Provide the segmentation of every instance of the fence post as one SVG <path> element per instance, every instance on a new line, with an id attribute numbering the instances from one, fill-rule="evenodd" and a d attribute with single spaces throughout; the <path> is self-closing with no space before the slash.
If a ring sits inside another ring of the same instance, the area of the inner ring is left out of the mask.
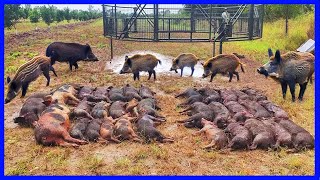
<path id="1" fill-rule="evenodd" d="M 159 26 L 158 19 L 158 4 L 154 4 L 154 41 L 159 41 L 158 36 L 159 29 L 158 26 L 159 28 L 158 24 Z"/>
<path id="2" fill-rule="evenodd" d="M 107 34 L 107 32 L 106 29 L 107 31 L 106 26 L 106 21 L 107 21 L 105 12 L 105 8 L 104 4 L 102 4 L 103 14 L 103 29 L 104 27 L 103 32 L 105 37 Z"/>
<path id="3" fill-rule="evenodd" d="M 137 19 L 135 19 L 134 22 L 133 26 L 134 24 L 134 31 L 133 32 L 137 33 L 138 32 L 137 29 Z M 134 13 L 133 16 L 136 17 L 137 9 L 137 7 L 132 8 L 134 9 Z"/>
<path id="4" fill-rule="evenodd" d="M 115 31 L 114 29 L 115 35 L 116 38 L 117 36 L 117 30 L 118 32 L 117 25 L 117 14 L 116 10 L 117 6 L 115 3 L 114 11 L 115 15 L 114 13 L 114 18 L 115 24 L 114 25 Z"/>
<path id="5" fill-rule="evenodd" d="M 253 29 L 254 23 L 254 4 L 251 4 L 250 7 L 249 14 L 248 29 L 249 33 L 248 36 L 249 40 L 252 40 L 253 38 L 253 31 L 254 27 Z"/>
<path id="6" fill-rule="evenodd" d="M 262 7 L 262 11 L 260 16 L 258 17 L 260 18 L 261 17 L 261 22 L 260 20 L 261 24 L 260 35 L 261 38 L 263 34 L 263 30 L 264 16 L 264 12 L 265 14 L 264 7 L 266 6 L 262 5 L 261 9 Z"/>
<path id="7" fill-rule="evenodd" d="M 288 23 L 289 9 L 289 5 L 286 5 L 286 15 L 285 28 L 285 34 L 288 35 Z"/>

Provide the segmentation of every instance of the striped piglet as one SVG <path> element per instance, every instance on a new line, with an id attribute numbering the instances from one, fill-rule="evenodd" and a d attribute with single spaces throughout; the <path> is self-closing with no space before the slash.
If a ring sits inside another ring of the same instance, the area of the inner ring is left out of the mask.
<path id="1" fill-rule="evenodd" d="M 31 60 L 20 66 L 17 71 L 13 79 L 11 81 L 10 77 L 7 77 L 8 88 L 8 92 L 5 100 L 5 104 L 10 102 L 11 100 L 15 98 L 21 87 L 22 89 L 22 94 L 21 98 L 25 96 L 29 85 L 32 81 L 34 81 L 43 73 L 47 80 L 47 84 L 45 85 L 49 86 L 50 80 L 49 70 L 53 71 L 54 75 L 57 76 L 55 71 L 53 67 L 50 65 L 51 59 L 50 57 L 42 56 L 36 56 Z"/>

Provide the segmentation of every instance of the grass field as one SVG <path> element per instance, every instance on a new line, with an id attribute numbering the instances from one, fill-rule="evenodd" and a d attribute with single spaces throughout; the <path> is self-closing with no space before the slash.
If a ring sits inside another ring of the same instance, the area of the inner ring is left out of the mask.
<path id="1" fill-rule="evenodd" d="M 167 122 L 158 128 L 165 134 L 174 137 L 176 143 L 168 144 L 161 144 L 157 143 L 143 144 L 128 142 L 117 144 L 108 144 L 90 143 L 77 149 L 56 147 L 44 147 L 35 143 L 33 129 L 17 127 L 13 124 L 13 119 L 17 114 L 24 100 L 18 97 L 5 106 L 5 175 L 80 175 L 134 174 L 173 175 L 267 175 L 271 174 L 284 175 L 314 175 L 314 150 L 309 150 L 296 153 L 288 153 L 285 148 L 277 152 L 260 150 L 248 151 L 207 151 L 200 148 L 207 143 L 204 136 L 196 136 L 190 135 L 197 129 L 188 129 L 174 122 L 187 117 L 179 115 L 176 105 L 182 101 L 174 98 L 175 94 L 188 87 L 208 85 L 215 87 L 237 88 L 250 87 L 261 90 L 267 95 L 269 99 L 278 104 L 289 113 L 291 119 L 314 135 L 314 85 L 308 85 L 303 102 L 291 103 L 288 93 L 287 101 L 282 99 L 279 84 L 256 73 L 256 69 L 267 59 L 267 48 L 280 49 L 284 51 L 298 48 L 300 41 L 292 41 L 298 34 L 303 41 L 307 39 L 306 33 L 309 26 L 308 22 L 312 22 L 313 17 L 311 13 L 306 21 L 303 17 L 290 20 L 289 36 L 284 36 L 284 20 L 264 25 L 263 39 L 247 42 L 232 42 L 224 44 L 224 53 L 230 53 L 235 52 L 246 55 L 245 63 L 246 73 L 240 73 L 240 81 L 229 83 L 223 76 L 217 76 L 211 84 L 207 79 L 197 79 L 160 74 L 157 81 L 148 81 L 144 75 L 139 82 L 134 82 L 131 75 L 121 75 L 103 70 L 110 60 L 109 39 L 103 37 L 102 20 L 53 28 L 49 30 L 32 31 L 27 35 L 12 35 L 7 30 L 5 38 L 5 76 L 13 76 L 17 68 L 27 60 L 38 54 L 44 54 L 46 47 L 54 41 L 78 42 L 83 44 L 88 43 L 93 47 L 93 51 L 100 60 L 99 62 L 80 62 L 78 71 L 70 72 L 67 63 L 56 63 L 55 68 L 59 77 L 52 76 L 50 87 L 45 87 L 45 80 L 42 76 L 29 86 L 29 91 L 27 95 L 39 91 L 48 91 L 64 83 L 74 82 L 94 86 L 111 85 L 118 86 L 129 83 L 137 87 L 141 84 L 147 85 L 157 92 L 162 114 L 167 118 Z M 212 43 L 162 43 L 114 41 L 114 55 L 119 55 L 138 50 L 148 50 L 171 56 L 176 56 L 182 52 L 194 53 L 203 59 L 212 56 Z"/>

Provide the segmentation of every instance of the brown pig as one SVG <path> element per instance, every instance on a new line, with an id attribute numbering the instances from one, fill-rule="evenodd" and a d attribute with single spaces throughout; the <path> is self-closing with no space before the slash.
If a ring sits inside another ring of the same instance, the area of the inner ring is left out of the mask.
<path id="1" fill-rule="evenodd" d="M 229 124 L 224 131 L 229 134 L 230 134 L 231 138 L 231 140 L 228 146 L 229 147 L 234 150 L 239 149 L 249 149 L 250 144 L 252 140 L 252 134 L 248 129 L 241 125 L 237 122 L 233 122 Z"/>
<path id="2" fill-rule="evenodd" d="M 228 138 L 224 131 L 218 128 L 214 123 L 203 118 L 202 118 L 201 122 L 203 126 L 203 128 L 195 133 L 195 134 L 199 134 L 200 133 L 205 132 L 206 138 L 212 142 L 203 148 L 211 148 L 213 147 L 217 149 L 221 149 L 225 148 L 228 144 Z"/>
<path id="3" fill-rule="evenodd" d="M 113 121 L 114 121 L 112 117 L 106 117 L 102 123 L 100 129 L 100 136 L 104 139 L 110 141 L 117 142 L 115 143 L 119 143 L 122 141 L 120 141 L 115 137 L 114 132 L 115 127 L 113 123 Z"/>
<path id="4" fill-rule="evenodd" d="M 236 70 L 238 66 L 240 66 L 242 71 L 243 72 L 244 72 L 243 65 L 240 61 L 240 60 L 236 55 L 232 54 L 221 54 L 207 60 L 203 65 L 204 71 L 203 78 L 207 77 L 211 73 L 210 83 L 211 82 L 212 82 L 214 76 L 219 73 L 222 74 L 230 73 L 229 74 L 229 82 L 231 82 L 234 73 L 237 77 L 237 80 L 239 80 L 239 74 Z"/>
<path id="5" fill-rule="evenodd" d="M 191 53 L 182 53 L 174 59 L 172 61 L 172 68 L 171 66 L 170 71 L 174 71 L 173 70 L 177 73 L 177 69 L 181 69 L 181 78 L 183 74 L 183 71 L 184 67 L 190 67 L 191 69 L 191 75 L 189 76 L 192 76 L 194 72 L 194 68 L 197 63 L 199 60 L 200 59 L 193 54 Z"/>
<path id="6" fill-rule="evenodd" d="M 142 141 L 134 131 L 133 128 L 131 121 L 135 120 L 137 118 L 129 117 L 129 114 L 127 114 L 115 120 L 117 121 L 115 125 L 115 129 L 114 131 L 116 138 L 120 140 L 120 141 L 127 140 L 131 140 L 139 142 L 143 142 Z"/>
<path id="7" fill-rule="evenodd" d="M 145 55 L 137 54 L 131 57 L 125 56 L 125 62 L 122 69 L 121 68 L 120 74 L 129 73 L 133 73 L 134 76 L 133 77 L 135 81 L 136 79 L 140 80 L 139 73 L 140 71 L 144 71 L 149 73 L 149 77 L 148 80 L 150 80 L 152 73 L 154 77 L 154 80 L 156 80 L 156 73 L 154 69 L 157 65 L 158 63 L 161 64 L 161 61 L 154 56 L 155 55 L 147 54 Z"/>

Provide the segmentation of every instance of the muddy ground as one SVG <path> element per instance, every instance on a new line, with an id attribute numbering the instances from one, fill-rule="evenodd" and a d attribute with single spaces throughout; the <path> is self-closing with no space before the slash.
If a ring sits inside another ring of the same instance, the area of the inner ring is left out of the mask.
<path id="1" fill-rule="evenodd" d="M 82 146 L 78 149 L 55 147 L 45 147 L 36 144 L 32 129 L 18 127 L 13 123 L 13 119 L 17 114 L 24 100 L 18 97 L 5 106 L 5 175 L 21 174 L 64 175 L 114 174 L 191 175 L 259 175 L 275 174 L 286 175 L 314 175 L 314 150 L 309 150 L 296 153 L 287 153 L 285 148 L 277 152 L 259 150 L 249 151 L 207 151 L 200 148 L 209 142 L 202 136 L 194 136 L 190 134 L 197 129 L 188 129 L 174 122 L 187 117 L 179 115 L 176 105 L 183 100 L 174 99 L 174 95 L 190 86 L 203 86 L 207 85 L 215 87 L 236 88 L 249 87 L 258 89 L 264 92 L 270 100 L 278 104 L 288 112 L 293 121 L 306 129 L 314 136 L 314 85 L 308 85 L 304 102 L 291 103 L 289 92 L 287 100 L 282 99 L 279 84 L 258 74 L 255 70 L 262 64 L 260 60 L 264 55 L 255 56 L 253 52 L 248 53 L 240 47 L 235 46 L 231 43 L 225 43 L 224 53 L 238 52 L 246 55 L 242 62 L 246 64 L 244 73 L 240 73 L 240 81 L 229 83 L 228 78 L 218 75 L 211 84 L 208 79 L 203 79 L 199 77 L 189 77 L 190 72 L 185 71 L 183 78 L 172 72 L 165 72 L 171 57 L 174 57 L 183 52 L 189 52 L 194 53 L 203 58 L 211 56 L 212 44 L 208 43 L 156 43 L 121 41 L 114 41 L 115 59 L 110 65 L 109 39 L 102 36 L 102 20 L 77 24 L 70 27 L 66 25 L 46 30 L 28 32 L 21 35 L 5 36 L 5 75 L 13 76 L 16 68 L 32 57 L 31 55 L 44 54 L 46 48 L 51 42 L 58 41 L 88 43 L 92 46 L 93 51 L 100 60 L 99 62 L 80 62 L 78 71 L 70 72 L 66 63 L 56 63 L 54 66 L 59 77 L 52 76 L 50 87 L 45 86 L 46 79 L 42 76 L 30 85 L 27 96 L 34 92 L 48 91 L 65 83 L 80 83 L 95 86 L 109 85 L 120 86 L 129 83 L 137 87 L 141 84 L 147 85 L 157 92 L 157 96 L 162 110 L 159 112 L 167 118 L 167 122 L 158 127 L 166 135 L 173 137 L 176 141 L 172 144 L 161 144 L 157 143 L 143 144 L 128 142 L 117 144 L 106 144 L 92 143 Z M 146 75 L 142 76 L 140 80 L 134 82 L 131 74 L 121 76 L 117 73 L 121 65 L 121 57 L 136 51 L 149 51 L 159 54 L 169 59 L 164 61 L 164 67 L 159 66 L 158 81 L 148 80 Z M 201 68 L 198 68 L 196 74 L 201 75 Z"/>

